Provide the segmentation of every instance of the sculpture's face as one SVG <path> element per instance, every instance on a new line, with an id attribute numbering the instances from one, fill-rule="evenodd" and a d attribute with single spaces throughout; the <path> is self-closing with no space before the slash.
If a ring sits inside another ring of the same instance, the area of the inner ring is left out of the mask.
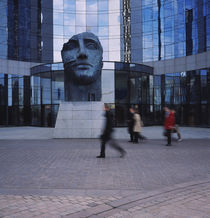
<path id="1" fill-rule="evenodd" d="M 76 35 L 74 35 L 68 42 L 64 44 L 62 52 L 62 58 L 64 63 L 64 67 L 66 71 L 72 74 L 72 77 L 75 82 L 79 84 L 83 84 L 84 85 L 89 84 L 95 81 L 101 73 L 102 65 L 102 56 L 103 50 L 101 45 L 98 39 L 95 35 L 91 33 L 86 32 Z"/>

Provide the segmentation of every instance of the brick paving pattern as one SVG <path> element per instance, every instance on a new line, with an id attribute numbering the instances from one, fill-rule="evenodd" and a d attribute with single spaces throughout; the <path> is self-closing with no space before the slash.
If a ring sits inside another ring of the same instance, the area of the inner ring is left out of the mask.
<path id="1" fill-rule="evenodd" d="M 145 217 L 210 217 L 210 139 L 193 139 L 185 140 L 179 143 L 174 141 L 172 147 L 165 147 L 165 140 L 148 140 L 139 144 L 131 144 L 124 140 L 119 140 L 120 145 L 126 149 L 127 155 L 123 159 L 113 150 L 107 147 L 107 159 L 95 159 L 99 152 L 100 141 L 94 140 L 59 139 L 61 140 L 0 140 L 0 217 L 76 217 L 134 217 L 138 218 Z"/>
<path id="2" fill-rule="evenodd" d="M 0 195 L 0 217 L 54 217 L 58 217 L 70 214 L 73 214 L 77 212 L 88 208 L 95 207 L 98 205 L 108 203 L 111 201 L 118 199 L 118 197 L 98 197 L 76 196 L 47 196 L 25 195 L 22 196 L 18 195 Z"/>

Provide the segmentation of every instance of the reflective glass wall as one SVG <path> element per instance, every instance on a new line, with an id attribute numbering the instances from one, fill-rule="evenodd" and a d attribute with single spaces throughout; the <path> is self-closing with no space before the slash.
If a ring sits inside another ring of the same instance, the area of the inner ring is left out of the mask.
<path id="1" fill-rule="evenodd" d="M 104 66 L 102 72 L 102 101 L 110 104 L 115 116 L 115 126 L 127 126 L 127 116 L 129 105 L 141 105 L 140 111 L 144 116 L 144 120 L 146 124 L 151 123 L 150 118 L 152 111 L 151 107 L 153 98 L 152 91 L 152 75 L 153 69 L 147 66 L 135 64 L 129 64 L 118 62 L 104 62 Z M 62 63 L 56 63 L 54 64 L 49 64 L 37 66 L 32 68 L 31 85 L 31 103 L 32 125 L 45 126 L 54 126 L 55 124 L 57 114 L 60 101 L 64 101 L 64 72 Z"/>
<path id="2" fill-rule="evenodd" d="M 30 77 L 28 76 L 10 75 L 4 74 L 0 74 L 0 110 L 1 114 L 0 119 L 0 124 L 3 125 L 31 125 L 31 118 L 30 97 Z"/>
<path id="3" fill-rule="evenodd" d="M 106 61 L 110 60 L 113 61 L 120 61 L 120 17 L 121 13 L 120 8 L 120 0 L 70 0 L 53 0 L 53 34 L 54 62 L 58 62 L 61 61 L 61 51 L 63 44 L 69 40 L 73 35 L 83 32 L 88 31 L 92 32 L 98 36 L 102 44 L 104 52 L 103 53 L 103 59 Z"/>
<path id="4" fill-rule="evenodd" d="M 127 120 L 128 110 L 130 106 L 139 105 L 139 111 L 142 117 L 145 124 L 148 125 L 151 123 L 151 119 L 153 99 L 153 94 L 152 90 L 153 86 L 153 73 L 152 69 L 143 65 L 137 65 L 121 63 L 116 63 L 115 74 L 115 115 L 116 121 L 115 126 L 127 126 Z"/>
<path id="5" fill-rule="evenodd" d="M 7 28 L 7 0 L 1 0 L 0 3 L 0 13 L 1 17 L 0 22 L 0 59 L 3 58 L 1 59 L 6 59 L 7 55 L 7 43 L 6 43 L 8 39 Z"/>
<path id="6" fill-rule="evenodd" d="M 168 107 L 176 110 L 176 119 L 177 123 L 187 126 L 201 126 L 210 127 L 210 98 L 208 94 L 210 91 L 210 69 L 202 69 L 200 70 L 190 71 L 184 72 L 167 74 L 163 75 L 155 75 L 154 78 L 154 123 L 158 123 L 161 124 L 163 119 L 163 107 L 168 105 Z"/>
<path id="7" fill-rule="evenodd" d="M 102 78 L 107 81 L 103 83 L 103 101 L 111 104 L 113 112 L 115 115 L 115 126 L 126 126 L 128 109 L 130 105 L 138 105 L 143 120 L 145 125 L 162 125 L 163 121 L 163 107 L 167 106 L 176 110 L 176 119 L 178 124 L 186 126 L 197 126 L 210 127 L 210 69 L 205 69 L 161 75 L 152 75 L 152 69 L 145 66 L 122 63 L 109 62 L 110 68 L 103 69 L 103 74 Z M 32 77 L 26 76 L 0 74 L 0 125 L 18 125 L 49 126 L 54 127 L 60 101 L 64 100 L 64 75 L 62 62 L 55 64 L 51 64 L 43 65 L 32 68 Z M 110 75 L 112 75 L 113 83 L 110 80 Z"/>
<path id="8" fill-rule="evenodd" d="M 86 31 L 90 31 L 98 35 L 104 49 L 104 61 L 121 61 L 134 63 L 138 63 L 168 59 L 200 53 L 210 49 L 210 0 L 104 0 L 35 0 L 31 1 L 27 0 L 0 0 L 0 7 L 1 16 L 0 25 L 0 58 L 11 59 L 25 61 L 50 63 L 61 61 L 61 51 L 63 43 L 67 42 L 72 35 Z"/>
<path id="9" fill-rule="evenodd" d="M 35 0 L 31 1 L 27 0 L 0 0 L 0 12 L 1 16 L 0 23 L 0 59 L 6 59 L 22 61 L 33 62 L 53 62 L 53 5 L 52 0 Z"/>
<path id="10" fill-rule="evenodd" d="M 143 49 L 142 60 L 144 62 L 168 59 L 205 52 L 205 51 L 210 50 L 210 0 L 141 0 L 142 5 L 138 4 L 137 8 L 133 8 L 133 13 L 141 7 L 142 14 L 141 19 L 130 21 L 135 27 L 137 22 L 142 28 L 142 36 L 140 31 L 136 32 L 139 37 Z"/>

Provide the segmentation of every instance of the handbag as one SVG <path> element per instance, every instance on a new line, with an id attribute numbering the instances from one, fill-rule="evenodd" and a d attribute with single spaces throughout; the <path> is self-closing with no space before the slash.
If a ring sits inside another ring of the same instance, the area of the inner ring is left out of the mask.
<path id="1" fill-rule="evenodd" d="M 167 131 L 165 129 L 163 132 L 163 136 L 167 136 Z"/>

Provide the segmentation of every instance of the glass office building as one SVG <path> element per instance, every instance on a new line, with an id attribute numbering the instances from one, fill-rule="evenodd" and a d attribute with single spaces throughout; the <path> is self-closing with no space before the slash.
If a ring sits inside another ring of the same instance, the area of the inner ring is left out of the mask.
<path id="1" fill-rule="evenodd" d="M 113 82 L 114 92 L 112 100 L 108 99 L 102 99 L 108 103 L 112 103 L 115 110 L 117 126 L 122 126 L 126 124 L 124 118 L 129 104 L 139 104 L 141 113 L 148 125 L 162 124 L 162 108 L 166 105 L 176 108 L 177 114 L 177 122 L 183 125 L 210 126 L 210 10 L 210 0 L 0 0 L 0 7 L 0 113 L 0 125 L 34 125 L 45 126 L 54 124 L 58 105 L 56 101 L 59 92 L 60 100 L 63 100 L 63 80 L 59 78 L 54 79 L 54 73 L 46 72 L 61 72 L 57 75 L 62 75 L 62 66 L 60 53 L 63 43 L 67 42 L 72 35 L 89 30 L 98 36 L 102 44 L 104 52 L 104 63 L 112 63 L 112 74 L 103 73 Z M 54 85 L 60 84 L 60 91 L 55 94 Z M 141 67 L 133 73 L 132 64 Z M 51 119 L 45 117 L 50 110 L 52 114 Z M 46 94 L 45 87 L 48 87 L 50 95 Z M 53 70 L 55 66 L 59 66 L 58 70 Z M 33 75 L 36 70 L 37 76 Z M 106 67 L 103 72 L 107 72 Z"/>
<path id="2" fill-rule="evenodd" d="M 151 81 L 153 78 L 153 68 L 139 64 L 133 64 L 118 62 L 103 62 L 102 77 L 102 101 L 110 104 L 115 114 L 115 126 L 125 126 L 126 124 L 128 108 L 129 105 L 139 104 L 139 99 L 141 99 L 142 105 L 142 109 L 147 107 L 152 104 L 153 94 L 152 96 L 153 89 Z M 32 125 L 50 126 L 54 126 L 60 101 L 64 101 L 64 72 L 63 63 L 56 63 L 52 64 L 46 64 L 37 66 L 32 68 L 31 83 L 31 103 L 32 121 Z M 151 123 L 150 116 L 145 117 L 145 122 Z"/>

